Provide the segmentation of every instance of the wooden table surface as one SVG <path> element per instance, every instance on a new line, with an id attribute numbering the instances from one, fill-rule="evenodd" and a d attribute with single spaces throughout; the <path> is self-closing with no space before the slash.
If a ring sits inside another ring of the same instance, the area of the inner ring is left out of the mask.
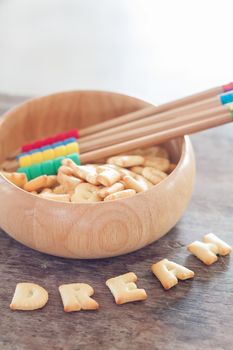
<path id="1" fill-rule="evenodd" d="M 197 179 L 195 191 L 188 209 L 178 224 L 166 236 L 150 246 L 128 255 L 115 258 L 93 261 L 69 260 L 45 255 L 25 247 L 15 241 L 0 230 L 0 350 L 46 349 L 67 350 L 92 349 L 165 349 L 190 349 L 233 349 L 233 337 L 232 327 L 233 321 L 233 270 L 232 257 L 219 258 L 218 262 L 208 267 L 187 252 L 185 246 L 194 240 L 200 239 L 204 233 L 213 232 L 233 246 L 233 159 L 232 155 L 233 135 L 231 124 L 192 136 L 197 162 Z M 95 297 L 101 306 L 98 312 L 78 312 L 70 314 L 64 314 L 58 290 L 58 285 L 71 282 L 85 282 L 91 284 L 95 290 Z M 105 285 L 106 279 L 129 271 L 133 271 L 139 276 L 138 286 L 145 288 L 148 294 L 148 300 L 144 302 L 137 302 L 119 306 L 115 305 L 112 295 Z M 30 312 L 10 311 L 9 306 L 16 284 L 23 281 L 34 282 L 45 287 L 49 293 L 49 303 L 41 310 Z M 194 280 L 185 281 L 168 291 L 164 291 L 159 282 L 150 271 L 151 264 L 165 257 L 194 270 L 196 274 Z M 22 97 L 12 97 L 0 95 L 0 114 L 22 100 Z M 12 221 L 15 213 L 10 213 Z"/>

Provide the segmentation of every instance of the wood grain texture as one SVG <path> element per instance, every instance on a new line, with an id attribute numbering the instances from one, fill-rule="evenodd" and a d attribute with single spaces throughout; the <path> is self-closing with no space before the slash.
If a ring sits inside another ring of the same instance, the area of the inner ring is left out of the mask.
<path id="1" fill-rule="evenodd" d="M 197 159 L 197 181 L 195 191 L 190 206 L 180 221 L 170 233 L 155 243 L 134 253 L 119 257 L 95 261 L 85 260 L 77 261 L 53 257 L 34 251 L 21 245 L 1 231 L 0 236 L 0 312 L 1 316 L 0 329 L 0 348 L 4 350 L 39 350 L 43 348 L 58 350 L 107 349 L 142 349 L 171 350 L 175 349 L 186 350 L 231 350 L 233 339 L 232 331 L 233 315 L 232 301 L 233 289 L 233 274 L 232 257 L 220 258 L 218 262 L 209 267 L 205 266 L 186 251 L 185 245 L 199 238 L 205 233 L 212 231 L 233 246 L 233 223 L 232 219 L 233 205 L 232 173 L 233 169 L 232 146 L 233 140 L 231 124 L 192 136 Z M 95 288 L 95 297 L 101 307 L 98 312 L 84 312 L 69 314 L 64 313 L 57 288 L 61 283 L 82 282 L 90 283 Z M 34 312 L 12 312 L 8 306 L 12 297 L 16 282 L 29 281 L 41 284 L 49 291 L 49 301 L 44 309 Z M 147 289 L 148 300 L 144 302 L 115 306 L 113 298 L 105 284 L 106 279 L 130 271 L 134 272 L 139 276 L 138 286 Z M 194 270 L 196 275 L 193 281 L 181 282 L 169 291 L 164 291 L 150 271 L 150 264 L 165 257 Z M 8 106 L 17 102 L 14 98 L 8 98 Z M 12 220 L 14 220 L 14 214 L 10 213 Z"/>
<path id="2" fill-rule="evenodd" d="M 174 162 L 179 162 L 175 170 L 163 181 L 149 190 L 132 197 L 116 201 L 96 203 L 63 203 L 56 201 L 49 201 L 41 197 L 33 195 L 18 188 L 0 175 L 0 195 L 2 199 L 0 203 L 0 224 L 3 229 L 18 241 L 34 249 L 57 256 L 73 258 L 97 258 L 110 257 L 128 253 L 141 248 L 157 240 L 171 229 L 179 219 L 186 208 L 192 193 L 195 175 L 195 163 L 191 143 L 187 137 L 170 141 L 167 145 L 170 154 Z M 56 94 L 42 98 L 37 98 L 23 104 L 5 114 L 3 121 L 0 127 L 0 144 L 2 148 L 0 155 L 2 159 L 29 140 L 36 139 L 74 128 L 80 128 L 87 125 L 128 113 L 148 105 L 143 101 L 122 95 L 104 92 L 87 92 L 69 92 Z M 15 222 L 8 216 L 8 212 L 14 212 Z"/>

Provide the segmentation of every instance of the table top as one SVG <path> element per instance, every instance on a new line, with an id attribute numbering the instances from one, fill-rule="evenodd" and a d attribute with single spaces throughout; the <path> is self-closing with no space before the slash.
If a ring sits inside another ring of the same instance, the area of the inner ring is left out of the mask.
<path id="1" fill-rule="evenodd" d="M 177 225 L 164 237 L 149 246 L 134 253 L 119 257 L 100 260 L 70 260 L 46 255 L 32 250 L 16 242 L 0 229 L 0 349 L 5 350 L 35 350 L 43 348 L 60 350 L 97 349 L 167 349 L 192 349 L 232 349 L 233 335 L 232 331 L 233 315 L 232 301 L 233 291 L 233 265 L 231 256 L 222 257 L 214 264 L 208 267 L 187 252 L 186 245 L 212 231 L 229 244 L 233 246 L 233 221 L 231 217 L 233 210 L 233 188 L 232 181 L 233 165 L 232 148 L 233 140 L 232 125 L 226 125 L 192 136 L 197 162 L 197 178 L 195 190 L 188 209 Z M 89 283 L 95 290 L 94 298 L 100 303 L 100 309 L 96 311 L 84 311 L 68 314 L 64 313 L 58 290 L 59 284 L 81 282 Z M 146 289 L 148 296 L 147 301 L 131 303 L 119 306 L 114 303 L 113 298 L 105 283 L 108 278 L 123 274 L 130 271 L 135 272 L 139 278 L 137 286 Z M 49 294 L 48 304 L 41 310 L 29 312 L 10 311 L 9 306 L 16 284 L 24 281 L 37 283 L 46 288 Z M 150 268 L 152 263 L 166 257 L 195 271 L 195 279 L 181 282 L 169 291 L 164 291 L 159 282 L 151 273 Z M 9 108 L 23 100 L 23 97 L 0 95 L 0 115 Z"/>

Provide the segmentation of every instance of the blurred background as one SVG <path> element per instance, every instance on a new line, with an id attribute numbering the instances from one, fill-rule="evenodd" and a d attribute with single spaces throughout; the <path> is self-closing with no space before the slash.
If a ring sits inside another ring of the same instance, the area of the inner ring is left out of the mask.
<path id="1" fill-rule="evenodd" d="M 232 20 L 233 0 L 198 0 L 194 1 L 180 0 L 46 0 L 0 0 L 0 93 L 27 95 L 37 95 L 64 90 L 79 89 L 100 89 L 121 92 L 154 102 L 161 103 L 211 87 L 227 83 L 232 80 L 233 47 L 230 39 L 232 35 Z"/>

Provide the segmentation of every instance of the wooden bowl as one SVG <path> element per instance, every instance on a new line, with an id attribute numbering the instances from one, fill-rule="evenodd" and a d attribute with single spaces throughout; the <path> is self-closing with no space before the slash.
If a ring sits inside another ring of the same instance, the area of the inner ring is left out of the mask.
<path id="1" fill-rule="evenodd" d="M 0 225 L 9 235 L 25 245 L 42 252 L 58 256 L 72 258 L 99 258 L 115 256 L 128 253 L 141 248 L 157 240 L 168 232 L 177 222 L 186 208 L 192 193 L 195 175 L 195 162 L 192 147 L 188 136 L 171 141 L 166 144 L 174 162 L 178 162 L 176 169 L 164 180 L 152 189 L 130 198 L 110 202 L 90 203 L 63 203 L 44 199 L 24 191 L 8 181 L 4 176 L 0 175 Z M 79 91 L 60 93 L 30 100 L 7 112 L 0 124 L 0 164 L 4 161 L 11 152 L 19 148 L 24 143 L 77 127 L 81 128 L 143 108 L 149 104 L 143 101 L 127 96 L 108 92 Z"/>

